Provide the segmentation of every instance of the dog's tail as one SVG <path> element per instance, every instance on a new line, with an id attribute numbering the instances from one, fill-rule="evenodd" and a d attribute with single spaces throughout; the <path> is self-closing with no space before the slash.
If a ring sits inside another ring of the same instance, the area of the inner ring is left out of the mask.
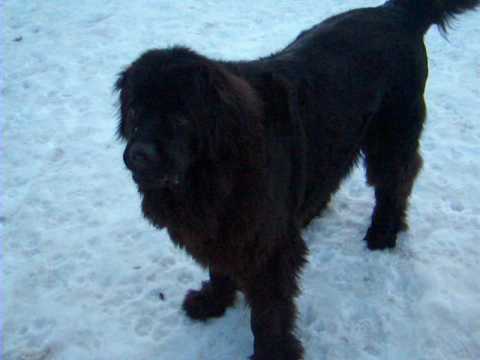
<path id="1" fill-rule="evenodd" d="M 455 19 L 456 16 L 469 10 L 473 10 L 480 5 L 480 0 L 392 0 L 388 3 L 402 7 L 407 10 L 409 18 L 411 21 L 412 25 L 421 31 L 426 32 L 431 25 L 436 24 L 443 33 L 446 33 L 448 27 L 451 20 Z"/>

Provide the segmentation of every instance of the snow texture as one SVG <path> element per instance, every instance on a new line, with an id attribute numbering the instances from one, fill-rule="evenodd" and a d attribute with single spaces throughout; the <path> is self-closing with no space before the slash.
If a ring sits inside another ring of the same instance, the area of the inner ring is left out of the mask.
<path id="1" fill-rule="evenodd" d="M 179 308 L 186 289 L 196 288 L 207 275 L 186 255 L 172 245 L 166 233 L 152 228 L 141 216 L 137 192 L 122 162 L 122 146 L 115 138 L 116 119 L 112 86 L 118 72 L 147 48 L 183 44 L 214 58 L 245 59 L 266 55 L 288 44 L 298 33 L 330 15 L 355 7 L 378 5 L 378 0 L 313 0 L 199 1 L 107 0 L 59 1 L 7 0 L 0 3 L 2 27 L 1 73 L 1 203 L 0 226 L 3 249 L 1 256 L 3 360 L 204 360 L 244 359 L 253 352 L 248 310 L 242 296 L 223 318 L 202 324 L 189 321 Z M 306 348 L 306 360 L 472 360 L 480 358 L 480 120 L 480 12 L 460 16 L 446 40 L 434 28 L 425 36 L 429 54 L 430 76 L 426 92 L 429 114 L 421 146 L 425 164 L 411 199 L 410 231 L 400 236 L 398 249 L 385 252 L 369 252 L 361 240 L 368 226 L 373 203 L 372 191 L 365 184 L 363 169 L 356 169 L 334 198 L 328 211 L 303 233 L 311 251 L 302 279 L 303 294 L 298 299 L 299 310 L 298 333 Z"/>

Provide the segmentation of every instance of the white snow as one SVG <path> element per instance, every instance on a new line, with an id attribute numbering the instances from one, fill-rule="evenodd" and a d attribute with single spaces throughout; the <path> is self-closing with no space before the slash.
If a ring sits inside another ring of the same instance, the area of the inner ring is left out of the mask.
<path id="1" fill-rule="evenodd" d="M 122 161 L 122 145 L 114 139 L 116 123 L 112 86 L 118 72 L 145 49 L 181 43 L 212 57 L 229 59 L 254 58 L 282 48 L 302 30 L 332 14 L 355 7 L 381 4 L 381 0 L 299 0 L 214 1 L 88 0 L 73 2 L 10 0 L 0 3 L 2 16 L 1 85 L 1 202 L 0 227 L 3 249 L 0 259 L 2 269 L 1 296 L 4 360 L 203 360 L 244 359 L 253 352 L 248 310 L 242 296 L 223 318 L 202 324 L 189 321 L 179 309 L 185 290 L 197 287 L 206 275 L 188 256 L 173 247 L 165 232 L 159 232 L 148 225 L 139 212 L 139 198 Z M 373 203 L 372 190 L 366 187 L 362 168 L 355 171 L 332 202 L 329 210 L 303 233 L 312 251 L 302 279 L 303 294 L 298 299 L 299 310 L 298 333 L 306 348 L 306 360 L 468 360 L 480 359 L 480 67 L 480 12 L 460 16 L 446 42 L 434 28 L 426 36 L 431 71 L 426 94 L 430 115 L 421 144 L 425 163 L 411 199 L 410 231 L 401 236 L 396 251 L 370 253 L 361 240 L 368 226 Z"/>

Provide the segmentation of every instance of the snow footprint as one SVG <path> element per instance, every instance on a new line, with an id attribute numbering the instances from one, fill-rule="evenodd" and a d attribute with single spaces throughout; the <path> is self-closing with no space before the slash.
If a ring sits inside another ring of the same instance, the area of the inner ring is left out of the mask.
<path id="1" fill-rule="evenodd" d="M 53 352 L 52 348 L 48 347 L 46 349 L 35 351 L 14 350 L 5 354 L 3 359 L 6 360 L 46 360 L 53 359 Z"/>
<path id="2" fill-rule="evenodd" d="M 160 265 L 165 268 L 167 269 L 173 266 L 176 262 L 175 258 L 173 257 L 165 257 L 160 260 Z"/>
<path id="3" fill-rule="evenodd" d="M 134 328 L 135 333 L 139 336 L 142 337 L 148 336 L 151 332 L 153 328 L 153 321 L 151 317 L 146 317 L 144 316 L 139 319 L 138 319 Z"/>
<path id="4" fill-rule="evenodd" d="M 184 270 L 182 270 L 178 276 L 178 281 L 183 284 L 188 285 L 192 283 L 194 279 L 193 275 L 188 271 Z"/>
<path id="5" fill-rule="evenodd" d="M 52 332 L 56 325 L 56 320 L 52 318 L 39 317 L 29 324 L 16 328 L 9 323 L 6 324 L 6 329 L 13 333 L 16 333 L 18 337 L 23 339 L 26 341 L 26 345 L 31 348 L 42 348 L 47 340 L 50 336 Z"/>
<path id="6" fill-rule="evenodd" d="M 156 319 L 156 324 L 155 328 L 152 333 L 152 338 L 155 342 L 159 342 L 166 338 L 170 333 L 175 332 L 179 325 L 181 318 L 185 319 L 179 312 L 178 310 L 173 310 L 165 315 L 160 317 L 161 318 Z"/>
<path id="7" fill-rule="evenodd" d="M 450 209 L 455 212 L 462 212 L 464 209 L 464 205 L 459 201 L 454 200 L 450 201 Z"/>

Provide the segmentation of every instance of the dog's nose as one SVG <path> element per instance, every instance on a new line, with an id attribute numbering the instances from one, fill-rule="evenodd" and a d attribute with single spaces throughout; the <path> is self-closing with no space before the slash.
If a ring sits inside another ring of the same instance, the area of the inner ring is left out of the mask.
<path id="1" fill-rule="evenodd" d="M 136 142 L 131 145 L 125 152 L 124 156 L 124 160 L 128 168 L 132 170 L 144 170 L 146 169 L 158 160 L 158 152 L 155 145 L 147 143 Z"/>

